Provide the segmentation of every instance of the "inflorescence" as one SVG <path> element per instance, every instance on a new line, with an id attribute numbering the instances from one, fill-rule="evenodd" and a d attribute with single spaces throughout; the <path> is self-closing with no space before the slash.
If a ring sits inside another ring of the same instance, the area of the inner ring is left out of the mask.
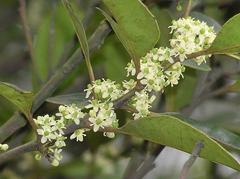
<path id="1" fill-rule="evenodd" d="M 107 80 L 103 79 L 94 81 L 85 89 L 86 97 L 89 101 L 89 104 L 84 107 L 81 107 L 74 104 L 72 105 L 63 105 L 59 106 L 58 113 L 52 116 L 47 115 L 43 116 L 39 116 L 34 120 L 38 128 L 37 132 L 40 137 L 40 142 L 43 144 L 49 144 L 45 152 L 45 156 L 49 159 L 52 165 L 57 166 L 62 158 L 61 152 L 63 147 L 66 146 L 65 141 L 67 138 L 64 134 L 64 130 L 68 125 L 73 124 L 80 125 L 82 120 L 88 120 L 93 131 L 96 132 L 107 127 L 118 128 L 118 121 L 117 116 L 114 110 L 114 102 L 121 97 L 136 87 L 138 81 L 143 87 L 143 89 L 135 92 L 135 95 L 128 100 L 127 105 L 134 109 L 133 115 L 135 120 L 149 115 L 151 106 L 155 98 L 156 92 L 163 92 L 165 87 L 177 85 L 180 79 L 183 78 L 183 74 L 185 67 L 180 63 L 187 59 L 188 54 L 208 48 L 216 37 L 212 27 L 210 27 L 205 23 L 190 17 L 173 21 L 170 27 L 172 36 L 170 40 L 170 48 L 166 47 L 155 48 L 140 59 L 140 72 L 136 74 L 137 72 L 133 61 L 127 64 L 126 69 L 128 77 L 134 77 L 129 80 L 126 80 L 119 84 L 108 79 Z M 81 128 L 76 130 L 69 138 L 77 141 L 82 142 L 86 135 L 85 132 L 90 129 Z M 200 56 L 195 59 L 198 65 L 206 61 L 207 56 Z M 112 138 L 116 135 L 112 132 L 104 132 L 104 136 Z M 37 152 L 36 159 L 40 159 L 42 154 Z M 0 149 L 5 150 L 7 147 L 1 144 Z"/>

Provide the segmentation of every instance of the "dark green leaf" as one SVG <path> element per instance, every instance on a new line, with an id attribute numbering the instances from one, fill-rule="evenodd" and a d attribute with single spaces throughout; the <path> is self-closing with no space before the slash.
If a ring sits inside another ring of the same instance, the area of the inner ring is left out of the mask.
<path id="1" fill-rule="evenodd" d="M 25 91 L 22 90 L 15 86 L 14 85 L 2 82 L 0 82 L 0 95 L 1 95 L 7 99 L 19 108 L 19 110 L 25 114 L 27 117 L 31 109 L 33 97 L 33 95 L 31 92 Z"/>
<path id="2" fill-rule="evenodd" d="M 195 145 L 199 141 L 203 141 L 204 147 L 200 153 L 200 157 L 207 159 L 214 162 L 223 164 L 240 171 L 240 165 L 238 161 L 225 149 L 218 143 L 212 139 L 207 135 L 201 131 L 193 127 L 187 123 L 175 117 L 167 115 L 162 115 L 158 114 L 154 117 L 150 117 L 139 119 L 140 120 L 131 121 L 121 128 L 119 131 L 121 133 L 143 138 L 143 139 L 147 140 L 164 145 L 166 145 L 186 152 L 191 153 Z"/>

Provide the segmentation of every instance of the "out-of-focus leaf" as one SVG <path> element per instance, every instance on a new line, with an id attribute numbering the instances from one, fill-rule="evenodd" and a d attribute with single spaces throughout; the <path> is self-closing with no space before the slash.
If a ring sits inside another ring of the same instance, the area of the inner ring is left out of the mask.
<path id="1" fill-rule="evenodd" d="M 88 104 L 88 100 L 84 97 L 87 95 L 83 93 L 71 93 L 73 94 L 60 95 L 48 98 L 46 101 L 50 103 L 59 104 L 69 105 L 72 104 L 83 105 L 83 106 L 87 104 Z"/>
<path id="2" fill-rule="evenodd" d="M 240 24 L 240 14 L 237 14 L 226 22 L 223 26 L 219 33 L 218 33 L 216 38 L 209 49 L 205 52 L 208 54 L 214 54 L 239 53 L 240 51 L 240 38 L 239 34 Z"/>
<path id="3" fill-rule="evenodd" d="M 138 59 L 143 56 L 150 50 L 155 46 L 159 38 L 160 34 L 159 28 L 157 22 L 153 16 L 144 4 L 139 0 L 103 0 L 103 2 L 111 13 L 113 18 L 103 11 L 102 10 L 103 15 L 107 18 L 116 34 L 134 61 L 135 64 L 139 64 Z M 134 9 L 134 15 L 132 14 Z"/>
<path id="4" fill-rule="evenodd" d="M 67 44 L 72 41 L 74 34 L 74 30 L 71 24 L 71 20 L 67 13 L 66 9 L 63 6 L 59 5 L 56 9 L 56 10 L 52 18 L 54 19 L 54 27 L 53 32 L 55 33 L 50 34 L 54 37 L 50 38 L 52 41 L 52 43 L 51 54 L 50 54 L 52 66 L 53 66 L 53 70 L 59 63 L 60 58 L 61 60 L 63 53 L 64 55 L 66 44 Z"/>
<path id="5" fill-rule="evenodd" d="M 30 92 L 22 90 L 15 86 L 14 85 L 2 82 L 0 82 L 0 95 L 1 95 L 7 99 L 19 108 L 19 110 L 25 114 L 27 117 L 31 109 L 33 97 L 33 94 Z"/>
<path id="6" fill-rule="evenodd" d="M 240 92 L 240 80 L 236 80 L 233 84 L 228 86 L 228 91 L 231 92 Z"/>
<path id="7" fill-rule="evenodd" d="M 90 58 L 89 51 L 88 43 L 85 31 L 82 23 L 78 15 L 78 14 L 73 7 L 71 3 L 67 0 L 63 0 L 63 2 L 70 16 L 73 23 L 74 27 L 76 33 L 83 52 L 84 56 L 85 57 L 87 62 L 90 62 Z"/>
<path id="8" fill-rule="evenodd" d="M 37 34 L 34 39 L 34 75 L 37 75 L 36 79 L 38 79 L 42 82 L 46 81 L 49 75 L 49 71 L 54 70 L 59 63 L 63 54 L 64 54 L 64 49 L 66 45 L 71 41 L 74 34 L 73 26 L 72 28 L 71 24 L 71 20 L 67 14 L 67 12 L 62 6 L 58 5 L 55 9 L 53 9 L 52 13 L 46 14 L 41 23 Z M 39 83 L 35 81 L 36 88 L 38 87 Z"/>
<path id="9" fill-rule="evenodd" d="M 221 28 L 221 26 L 217 21 L 210 17 L 206 15 L 199 12 L 192 12 L 191 11 L 190 16 L 204 22 L 206 22 L 208 26 L 212 26 L 213 27 L 215 32 L 219 32 L 219 31 Z"/>
<path id="10" fill-rule="evenodd" d="M 48 76 L 49 64 L 48 58 L 49 38 L 50 21 L 50 17 L 48 16 L 45 18 L 44 18 L 42 23 L 39 28 L 39 30 L 34 40 L 34 50 L 33 48 L 35 58 L 33 59 L 34 61 L 34 74 L 38 76 L 35 78 L 42 80 L 40 81 L 44 81 L 46 80 Z"/>
<path id="11" fill-rule="evenodd" d="M 223 164 L 240 171 L 240 165 L 238 161 L 225 149 L 218 143 L 212 139 L 206 134 L 187 123 L 173 116 L 167 115 L 155 114 L 154 117 L 148 117 L 133 121 L 128 122 L 126 125 L 120 128 L 118 132 L 138 137 L 157 143 L 175 148 L 186 152 L 191 153 L 194 148 L 195 144 L 199 141 L 203 141 L 204 147 L 200 153 L 200 157 L 205 158 L 209 160 L 214 162 Z"/>
<path id="12" fill-rule="evenodd" d="M 201 63 L 203 64 L 198 65 L 195 60 L 189 59 L 190 60 L 186 60 L 180 63 L 184 64 L 183 65 L 197 70 L 206 71 L 211 71 L 211 67 L 206 63 Z"/>

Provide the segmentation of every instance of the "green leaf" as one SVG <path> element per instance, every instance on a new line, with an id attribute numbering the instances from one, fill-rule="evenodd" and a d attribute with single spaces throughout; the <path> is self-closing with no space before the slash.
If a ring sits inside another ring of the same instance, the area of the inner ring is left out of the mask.
<path id="1" fill-rule="evenodd" d="M 68 105 L 73 104 L 82 105 L 86 105 L 88 102 L 89 101 L 85 98 L 86 94 L 82 93 L 71 93 L 73 94 L 60 95 L 48 98 L 46 101 L 50 103 L 57 104 L 61 104 Z"/>
<path id="2" fill-rule="evenodd" d="M 103 14 L 110 23 L 113 29 L 121 42 L 128 52 L 135 63 L 139 63 L 138 59 L 146 54 L 150 50 L 155 46 L 159 38 L 160 34 L 159 28 L 157 22 L 154 17 L 144 4 L 139 0 L 103 0 L 103 2 L 106 6 L 109 11 L 111 12 L 112 18 L 106 13 L 102 11 Z"/>
<path id="3" fill-rule="evenodd" d="M 191 59 L 187 60 L 186 60 L 180 63 L 184 64 L 183 65 L 197 70 L 206 71 L 211 71 L 211 67 L 206 63 L 201 63 L 203 64 L 198 65 L 195 60 Z"/>
<path id="4" fill-rule="evenodd" d="M 216 38 L 209 49 L 206 50 L 206 53 L 209 54 L 221 54 L 232 53 L 236 53 L 240 52 L 240 38 L 239 34 L 240 24 L 240 14 L 238 14 L 234 16 L 225 23 L 219 33 L 218 33 Z"/>
<path id="5" fill-rule="evenodd" d="M 168 146 L 190 153 L 193 151 L 195 144 L 199 141 L 203 141 L 204 147 L 200 153 L 200 157 L 207 159 L 211 161 L 225 165 L 240 171 L 240 165 L 238 161 L 225 149 L 218 143 L 212 139 L 207 135 L 203 132 L 193 127 L 187 123 L 175 117 L 167 115 L 158 115 L 157 116 L 144 118 L 137 120 L 128 122 L 126 125 L 120 128 L 118 132 L 138 137 L 157 143 Z"/>
<path id="6" fill-rule="evenodd" d="M 27 117 L 31 109 L 33 97 L 33 95 L 31 92 L 25 91 L 22 90 L 15 86 L 14 85 L 2 82 L 0 82 L 0 95 L 6 98 L 7 99 L 19 108 L 19 110 L 25 114 Z"/>
<path id="7" fill-rule="evenodd" d="M 89 50 L 88 43 L 86 35 L 85 30 L 78 14 L 74 8 L 73 7 L 71 3 L 67 0 L 63 0 L 63 3 L 71 18 L 72 22 L 74 26 L 75 31 L 82 49 L 84 56 L 85 57 L 87 62 L 91 61 L 90 60 Z"/>

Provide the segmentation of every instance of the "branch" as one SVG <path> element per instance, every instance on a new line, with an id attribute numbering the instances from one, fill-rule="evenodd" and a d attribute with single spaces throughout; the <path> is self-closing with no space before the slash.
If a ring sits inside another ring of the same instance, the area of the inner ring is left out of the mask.
<path id="1" fill-rule="evenodd" d="M 63 66 L 63 67 L 56 71 L 55 73 L 48 81 L 40 90 L 35 96 L 34 98 L 32 110 L 33 113 L 42 105 L 47 98 L 51 96 L 62 82 L 62 81 L 66 79 L 69 74 L 76 68 L 80 65 L 79 64 L 83 61 L 83 56 L 80 50 L 79 49 L 75 51 L 75 52 L 68 60 Z M 15 113 L 0 129 L 0 144 L 4 141 L 20 128 L 26 125 L 26 122 L 22 116 L 21 118 L 19 113 Z M 111 31 L 111 30 L 106 22 L 102 22 L 96 30 L 91 37 L 89 41 L 90 52 L 92 53 L 93 51 L 97 49 L 101 46 L 102 42 L 108 35 Z"/>
<path id="2" fill-rule="evenodd" d="M 185 163 L 182 170 L 180 175 L 180 179 L 186 179 L 188 173 L 190 169 L 199 155 L 201 151 L 204 146 L 205 145 L 201 142 L 203 141 L 198 141 L 196 144 L 190 157 Z"/>
<path id="3" fill-rule="evenodd" d="M 37 141 L 33 141 L 28 143 L 17 147 L 13 149 L 6 152 L 0 154 L 0 165 L 22 154 L 29 152 L 40 150 L 41 145 L 42 144 Z M 80 128 L 85 128 L 92 129 L 92 127 L 89 122 L 88 119 L 89 116 L 86 116 L 81 122 L 79 125 L 73 124 L 69 125 L 64 131 L 64 135 L 67 135 L 72 133 L 76 130 Z M 104 132 L 115 132 L 116 130 L 116 128 L 106 127 L 104 128 L 100 128 L 99 131 Z M 48 143 L 51 144 L 51 143 L 52 142 Z"/>
<path id="4" fill-rule="evenodd" d="M 33 142 L 30 142 L 15 148 L 8 151 L 0 154 L 0 165 L 4 163 L 4 162 L 12 159 L 16 157 L 16 156 L 20 156 L 22 154 L 27 153 L 25 152 L 37 151 L 39 147 L 39 146 L 36 141 L 31 141 Z"/>

